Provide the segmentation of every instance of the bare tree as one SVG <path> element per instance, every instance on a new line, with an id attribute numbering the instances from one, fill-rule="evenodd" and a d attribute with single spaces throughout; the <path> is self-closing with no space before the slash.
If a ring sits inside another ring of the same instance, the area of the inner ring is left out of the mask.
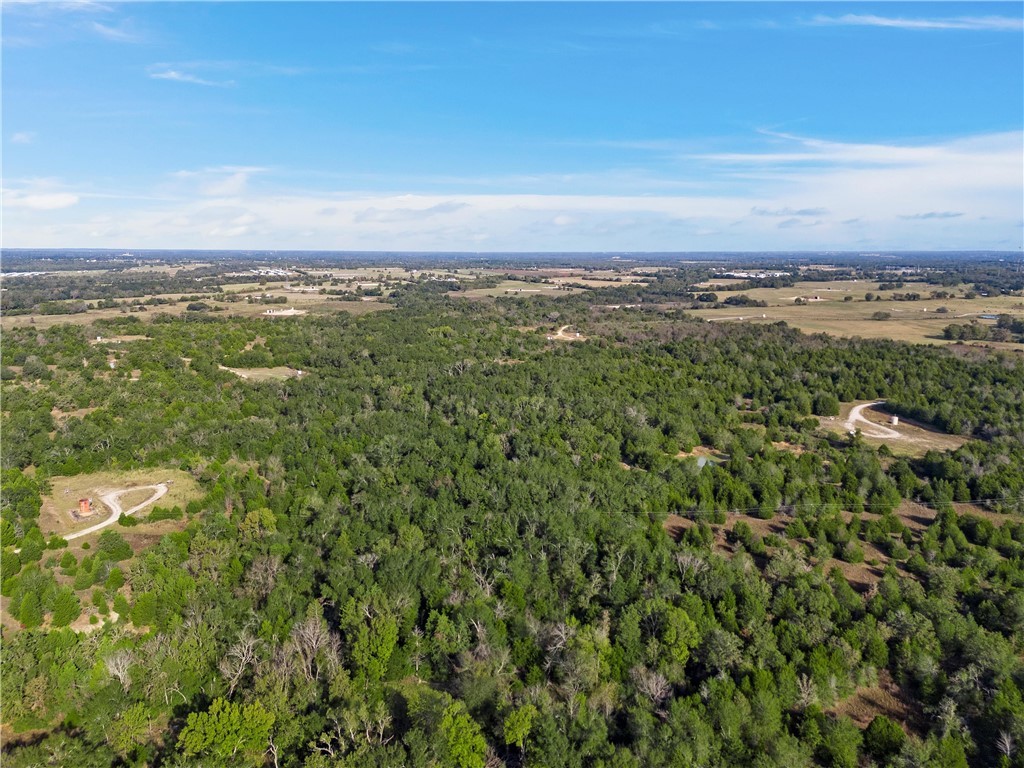
<path id="1" fill-rule="evenodd" d="M 288 643 L 298 660 L 303 673 L 309 681 L 319 679 L 321 668 L 325 664 L 333 667 L 340 659 L 340 644 L 336 638 L 330 634 L 326 623 L 320 614 L 310 610 L 305 618 L 294 625 Z"/>
<path id="2" fill-rule="evenodd" d="M 812 679 L 807 674 L 801 674 L 797 681 L 798 693 L 798 705 L 801 709 L 805 709 L 817 702 L 817 692 L 816 687 Z"/>
<path id="3" fill-rule="evenodd" d="M 423 630 L 417 626 L 412 629 L 413 641 L 413 646 L 410 655 L 410 660 L 413 664 L 417 676 L 424 659 L 424 654 L 422 650 L 423 634 Z"/>
<path id="4" fill-rule="evenodd" d="M 280 557 L 267 555 L 261 555 L 255 558 L 246 575 L 244 589 L 245 593 L 260 603 L 266 600 L 275 585 L 277 577 L 282 569 L 282 563 Z"/>
<path id="5" fill-rule="evenodd" d="M 244 631 L 238 641 L 231 646 L 219 665 L 220 672 L 228 682 L 229 691 L 228 696 L 232 696 L 238 684 L 248 669 L 254 665 L 257 660 L 261 641 Z"/>
<path id="6" fill-rule="evenodd" d="M 952 732 L 958 732 L 962 730 L 964 726 L 963 721 L 958 713 L 958 707 L 956 701 L 948 695 L 941 700 L 936 715 L 942 726 L 942 732 L 944 737 L 949 735 Z"/>
<path id="7" fill-rule="evenodd" d="M 657 708 L 671 695 L 672 687 L 668 680 L 660 673 L 642 666 L 636 666 L 630 672 L 630 676 L 638 691 L 650 699 Z"/>
<path id="8" fill-rule="evenodd" d="M 709 567 L 706 561 L 702 557 L 690 552 L 680 552 L 676 554 L 676 560 L 679 571 L 682 578 L 686 579 L 690 577 L 695 577 L 706 571 Z"/>
<path id="9" fill-rule="evenodd" d="M 134 661 L 134 656 L 129 650 L 118 650 L 105 659 L 105 664 L 108 672 L 120 682 L 126 693 L 131 685 L 130 668 Z"/>
<path id="10" fill-rule="evenodd" d="M 1015 745 L 1014 740 L 1010 733 L 1005 731 L 1001 731 L 996 741 L 996 745 L 999 752 L 1009 759 L 1015 750 Z"/>

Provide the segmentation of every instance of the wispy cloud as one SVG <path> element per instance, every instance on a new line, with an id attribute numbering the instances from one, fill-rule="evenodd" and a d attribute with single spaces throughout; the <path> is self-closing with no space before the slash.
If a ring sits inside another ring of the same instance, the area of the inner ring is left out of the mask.
<path id="1" fill-rule="evenodd" d="M 809 208 L 795 209 L 787 207 L 776 209 L 770 209 L 755 207 L 751 209 L 751 214 L 759 216 L 784 217 L 813 216 L 820 216 L 828 213 L 828 210 L 824 208 Z"/>
<path id="2" fill-rule="evenodd" d="M 31 144 L 35 141 L 36 135 L 34 132 L 23 131 L 25 132 L 15 132 L 10 137 L 10 142 L 13 144 L 26 145 Z"/>
<path id="3" fill-rule="evenodd" d="M 908 215 L 900 215 L 899 219 L 910 220 L 950 219 L 961 217 L 965 214 L 962 212 L 936 211 L 919 213 Z"/>
<path id="4" fill-rule="evenodd" d="M 199 85 L 209 87 L 231 87 L 235 85 L 235 80 L 225 80 L 221 81 L 211 80 L 188 73 L 173 69 L 158 69 L 149 71 L 149 77 L 152 79 L 164 80 Z"/>
<path id="5" fill-rule="evenodd" d="M 93 21 L 89 26 L 91 30 L 100 36 L 112 42 L 135 43 L 143 41 L 144 36 L 133 28 L 128 21 L 116 27 Z"/>
<path id="6" fill-rule="evenodd" d="M 777 228 L 782 229 L 788 229 L 802 227 L 814 227 L 822 225 L 824 223 L 820 220 L 812 221 L 808 221 L 798 218 L 790 218 L 782 221 L 777 224 Z"/>
<path id="7" fill-rule="evenodd" d="M 468 207 L 468 203 L 448 201 L 423 208 L 401 208 L 381 209 L 373 207 L 357 212 L 354 217 L 354 221 L 358 223 L 373 222 L 390 223 L 401 222 L 418 221 L 445 214 L 453 213 Z"/>
<path id="8" fill-rule="evenodd" d="M 933 18 L 916 18 L 892 17 L 869 14 L 846 14 L 839 16 L 817 15 L 807 23 L 817 26 L 864 26 L 893 28 L 911 30 L 956 30 L 979 31 L 1021 31 L 1024 27 L 1024 19 L 1001 16 L 988 16 L 976 17 L 968 16 Z"/>
<path id="9" fill-rule="evenodd" d="M 152 64 L 146 69 L 152 79 L 161 79 L 212 87 L 230 87 L 236 85 L 236 80 L 228 77 L 243 79 L 252 77 L 297 76 L 312 72 L 311 67 L 241 60 L 190 60 L 192 61 L 160 62 Z"/>
<path id="10" fill-rule="evenodd" d="M 4 11 L 12 10 L 33 11 L 52 13 L 63 12 L 111 12 L 110 5 L 90 0 L 4 0 Z"/>

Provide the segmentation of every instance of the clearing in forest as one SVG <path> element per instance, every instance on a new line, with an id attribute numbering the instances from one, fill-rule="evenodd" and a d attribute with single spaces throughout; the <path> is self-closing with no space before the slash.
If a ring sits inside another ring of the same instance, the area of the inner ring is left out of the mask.
<path id="1" fill-rule="evenodd" d="M 914 703 L 911 697 L 895 682 L 889 672 L 884 669 L 879 672 L 877 684 L 870 686 L 859 687 L 854 694 L 831 707 L 828 711 L 839 716 L 846 716 L 852 719 L 859 728 L 866 728 L 877 715 L 884 715 L 901 724 L 904 730 L 920 736 L 928 731 L 928 724 L 919 704 Z"/>
<path id="2" fill-rule="evenodd" d="M 569 331 L 570 325 L 563 325 L 553 334 L 547 334 L 547 340 L 568 341 L 586 341 L 587 339 L 578 332 L 574 331 Z"/>
<path id="3" fill-rule="evenodd" d="M 176 506 L 184 508 L 188 502 L 200 497 L 202 492 L 193 478 L 186 472 L 175 469 L 147 469 L 127 471 L 109 471 L 66 477 L 50 478 L 51 492 L 43 497 L 39 520 L 39 528 L 47 538 L 55 534 L 70 540 L 100 531 L 108 525 L 115 525 L 120 513 L 146 514 L 157 501 L 161 507 L 172 508 Z M 83 514 L 81 499 L 88 499 L 88 514 Z"/>
<path id="4" fill-rule="evenodd" d="M 897 425 L 891 423 L 892 416 L 884 408 L 884 401 L 859 401 L 842 404 L 838 417 L 819 417 L 820 425 L 828 431 L 840 434 L 848 434 L 859 429 L 865 442 L 875 447 L 885 444 L 896 455 L 923 456 L 928 450 L 951 451 L 961 447 L 969 439 L 963 436 L 947 434 L 919 422 L 900 417 Z"/>
<path id="5" fill-rule="evenodd" d="M 676 459 L 696 458 L 698 461 L 698 465 L 702 467 L 709 463 L 723 463 L 729 459 L 728 455 L 713 448 L 700 445 L 695 447 L 690 451 L 680 451 L 675 456 Z"/>
<path id="6" fill-rule="evenodd" d="M 221 365 L 217 366 L 222 370 L 230 371 L 242 379 L 258 381 L 277 380 L 283 380 L 291 378 L 298 378 L 305 375 L 304 372 L 285 366 L 280 366 L 269 368 L 232 368 Z"/>

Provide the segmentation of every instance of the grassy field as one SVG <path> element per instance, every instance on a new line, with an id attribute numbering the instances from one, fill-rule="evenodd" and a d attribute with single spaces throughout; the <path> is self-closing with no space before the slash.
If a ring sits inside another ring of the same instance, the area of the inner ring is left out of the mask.
<path id="1" fill-rule="evenodd" d="M 124 471 L 109 471 L 65 477 L 59 476 L 51 478 L 51 492 L 43 497 L 38 526 L 47 538 L 53 534 L 66 535 L 89 527 L 106 519 L 110 514 L 99 498 L 104 494 L 117 490 L 169 482 L 169 492 L 156 503 L 163 508 L 185 507 L 188 502 L 200 497 L 202 492 L 195 480 L 186 472 L 175 469 L 147 469 Z M 96 512 L 90 519 L 77 522 L 70 516 L 70 511 L 77 508 L 79 498 L 91 498 Z M 122 507 L 126 509 L 132 505 L 126 502 L 140 503 L 150 496 L 152 491 L 140 490 L 135 494 L 126 494 L 121 500 Z M 81 539 L 73 543 L 80 545 Z"/>
<path id="2" fill-rule="evenodd" d="M 877 291 L 877 283 L 860 281 L 838 281 L 833 283 L 805 282 L 786 288 L 759 288 L 741 292 L 753 299 L 767 302 L 767 307 L 729 307 L 693 311 L 694 315 L 709 320 L 727 322 L 741 319 L 753 322 L 785 322 L 806 332 L 846 337 L 883 338 L 908 342 L 946 345 L 954 342 L 942 338 L 943 328 L 952 323 L 969 323 L 973 318 L 992 326 L 996 321 L 979 319 L 981 315 L 1004 313 L 1024 318 L 1024 300 L 1013 296 L 943 299 L 923 299 L 916 301 L 891 301 L 892 291 Z M 908 283 L 896 293 L 919 293 L 925 297 L 933 290 L 952 290 L 939 285 Z M 983 341 L 974 343 L 1024 352 L 1024 345 L 1006 342 Z M 882 297 L 881 301 L 864 302 L 864 295 L 869 292 Z M 888 312 L 889 320 L 871 319 L 876 312 Z M 722 301 L 734 293 L 724 292 L 718 295 Z M 804 298 L 807 304 L 797 305 L 796 298 Z M 942 313 L 936 311 L 944 307 L 949 311 Z"/>

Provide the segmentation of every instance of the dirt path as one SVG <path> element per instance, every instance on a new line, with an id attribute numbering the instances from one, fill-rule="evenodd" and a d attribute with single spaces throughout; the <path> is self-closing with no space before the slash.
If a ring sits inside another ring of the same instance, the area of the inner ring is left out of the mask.
<path id="1" fill-rule="evenodd" d="M 549 340 L 576 341 L 584 341 L 587 340 L 578 333 L 571 334 L 566 332 L 570 325 L 563 325 L 554 335 L 548 336 Z"/>
<path id="2" fill-rule="evenodd" d="M 159 484 L 116 490 L 101 496 L 101 500 L 111 511 L 111 515 L 106 520 L 81 531 L 64 536 L 64 540 L 73 540 L 91 534 L 115 523 L 122 514 L 130 516 L 161 498 L 169 491 L 166 483 Z M 122 510 L 119 499 L 123 494 L 148 488 L 154 489 L 154 493 L 146 500 L 127 510 Z"/>
<path id="3" fill-rule="evenodd" d="M 885 439 L 903 439 L 903 435 L 896 431 L 870 421 L 861 415 L 864 409 L 882 404 L 886 401 L 877 401 L 859 405 L 852 408 L 844 426 L 849 432 L 853 432 L 859 427 L 858 422 L 865 426 L 860 426 L 862 435 L 866 437 Z"/>

